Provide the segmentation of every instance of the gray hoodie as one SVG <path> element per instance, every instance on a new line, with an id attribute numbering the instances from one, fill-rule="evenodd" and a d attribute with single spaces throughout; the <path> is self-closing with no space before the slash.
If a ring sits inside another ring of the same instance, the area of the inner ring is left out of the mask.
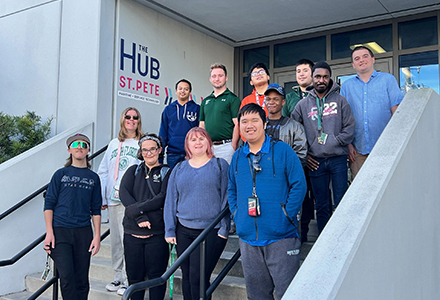
<path id="1" fill-rule="evenodd" d="M 354 136 L 355 120 L 349 104 L 345 98 L 339 94 L 339 85 L 330 80 L 331 88 L 325 96 L 324 108 L 322 120 L 322 132 L 328 134 L 326 142 L 324 145 L 318 143 L 318 138 L 321 134 L 318 130 L 317 96 L 314 89 L 309 91 L 309 95 L 298 103 L 292 113 L 292 118 L 302 124 L 305 129 L 309 148 L 308 153 L 313 157 L 320 158 L 324 158 L 345 155 L 349 155 L 348 146 L 352 141 Z"/>

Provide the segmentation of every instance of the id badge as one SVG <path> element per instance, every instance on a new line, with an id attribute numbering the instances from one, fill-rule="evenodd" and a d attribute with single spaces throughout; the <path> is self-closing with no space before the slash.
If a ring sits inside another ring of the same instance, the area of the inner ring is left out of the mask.
<path id="1" fill-rule="evenodd" d="M 260 208 L 259 201 L 258 197 L 249 197 L 248 200 L 248 212 L 249 216 L 251 216 L 255 217 L 260 216 Z"/>
<path id="2" fill-rule="evenodd" d="M 322 145 L 324 145 L 326 142 L 328 136 L 329 135 L 325 133 L 321 133 L 321 136 L 318 137 L 318 143 Z"/>
<path id="3" fill-rule="evenodd" d="M 118 187 L 114 187 L 112 190 L 110 198 L 113 202 L 120 202 L 119 193 L 119 189 Z"/>

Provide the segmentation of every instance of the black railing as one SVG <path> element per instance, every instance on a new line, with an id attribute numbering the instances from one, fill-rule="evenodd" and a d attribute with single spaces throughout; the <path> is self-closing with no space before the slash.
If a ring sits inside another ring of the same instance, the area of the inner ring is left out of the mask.
<path id="1" fill-rule="evenodd" d="M 9 259 L 0 261 L 0 267 L 11 265 L 15 263 L 41 243 L 45 238 L 45 233 L 38 238 L 19 252 L 16 255 Z M 54 285 L 52 299 L 58 299 L 58 275 L 54 263 L 54 272 L 53 277 L 49 280 L 39 289 L 32 295 L 27 300 L 32 300 L 38 297 L 47 290 L 50 286 Z M 0 216 L 0 221 L 42 193 L 45 192 L 49 184 L 47 184 L 42 187 L 31 194 L 4 212 Z M 89 156 L 90 161 L 102 153 L 107 149 L 108 145 L 107 145 L 102 148 L 96 152 Z M 101 241 L 107 237 L 110 233 L 109 229 L 101 235 Z"/>
<path id="2" fill-rule="evenodd" d="M 229 213 L 229 207 L 226 207 L 207 228 L 202 231 L 202 232 L 178 258 L 170 268 L 160 277 L 137 283 L 129 286 L 122 296 L 122 300 L 128 300 L 133 293 L 139 291 L 160 285 L 165 284 L 169 278 L 191 254 L 200 245 L 201 256 L 200 257 L 200 299 L 208 299 L 216 288 L 234 265 L 240 256 L 240 250 L 237 250 L 233 257 L 220 273 L 211 285 L 207 291 L 205 288 L 206 284 L 205 279 L 205 265 L 206 247 L 205 240 L 210 231 Z"/>

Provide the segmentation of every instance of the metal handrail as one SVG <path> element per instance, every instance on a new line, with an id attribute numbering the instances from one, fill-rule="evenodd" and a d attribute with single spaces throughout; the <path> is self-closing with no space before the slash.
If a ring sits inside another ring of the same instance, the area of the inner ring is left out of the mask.
<path id="1" fill-rule="evenodd" d="M 43 293 L 51 286 L 53 285 L 52 299 L 58 299 L 58 281 L 59 277 L 56 268 L 54 263 L 54 276 L 27 299 L 32 300 L 36 299 Z M 15 263 L 32 250 L 45 239 L 46 233 L 42 235 L 30 244 L 23 249 L 13 257 L 11 259 L 0 261 L 0 267 L 11 265 Z M 0 215 L 0 221 L 7 216 L 19 208 L 33 199 L 41 193 L 47 190 L 48 184 L 37 190 L 30 195 L 25 198 L 21 201 L 10 208 Z M 93 159 L 105 151 L 108 147 L 108 144 L 96 152 L 89 156 L 89 160 Z M 105 239 L 110 233 L 110 229 L 109 229 L 101 235 L 101 241 Z"/>
<path id="2" fill-rule="evenodd" d="M 37 190 L 7 210 L 0 215 L 0 220 L 1 220 L 15 211 L 22 206 L 30 201 L 43 192 L 47 189 L 49 184 L 47 184 Z M 108 145 L 107 145 L 102 148 L 96 152 L 92 154 L 89 158 L 89 160 L 91 160 L 102 153 L 107 149 Z"/>
<path id="3" fill-rule="evenodd" d="M 13 264 L 20 259 L 25 255 L 32 250 L 45 239 L 46 234 L 45 233 L 42 235 L 34 241 L 19 252 L 13 257 L 9 259 L 0 261 L 0 267 L 11 265 Z"/>
<path id="4" fill-rule="evenodd" d="M 137 283 L 129 286 L 122 296 L 122 300 L 128 300 L 131 295 L 135 292 L 160 285 L 165 284 L 169 278 L 177 269 L 191 254 L 200 244 L 205 242 L 205 238 L 209 233 L 229 212 L 229 206 L 226 206 L 211 224 L 206 228 L 202 232 L 191 244 L 178 258 L 172 266 L 160 277 Z M 239 249 L 234 255 L 235 260 L 233 263 L 229 262 L 228 263 L 221 273 L 224 276 L 219 281 L 215 280 L 216 285 L 212 290 L 208 289 L 211 293 L 205 293 L 204 289 L 202 294 L 200 294 L 203 299 L 207 299 L 213 291 L 238 259 L 240 255 Z M 204 286 L 205 277 L 202 273 L 200 277 L 201 282 L 201 286 Z M 203 272 L 205 268 L 201 267 L 201 272 Z M 230 268 L 226 271 L 224 271 L 227 267 Z M 203 259 L 203 255 L 201 255 L 201 260 Z M 201 264 L 205 264 L 202 261 Z"/>

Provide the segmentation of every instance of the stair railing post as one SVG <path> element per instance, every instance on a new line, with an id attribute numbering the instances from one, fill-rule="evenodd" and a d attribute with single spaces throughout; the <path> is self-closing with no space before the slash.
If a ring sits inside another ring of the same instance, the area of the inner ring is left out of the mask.
<path id="1" fill-rule="evenodd" d="M 58 279 L 54 282 L 53 287 L 52 300 L 58 300 L 58 281 L 59 283 Z M 56 279 L 58 277 L 58 273 L 56 268 L 55 261 L 53 264 L 54 272 L 53 270 L 53 275 Z"/>
<path id="2" fill-rule="evenodd" d="M 206 300 L 206 290 L 205 286 L 206 284 L 205 280 L 206 262 L 206 239 L 205 239 L 201 242 L 200 247 L 200 299 Z"/>

